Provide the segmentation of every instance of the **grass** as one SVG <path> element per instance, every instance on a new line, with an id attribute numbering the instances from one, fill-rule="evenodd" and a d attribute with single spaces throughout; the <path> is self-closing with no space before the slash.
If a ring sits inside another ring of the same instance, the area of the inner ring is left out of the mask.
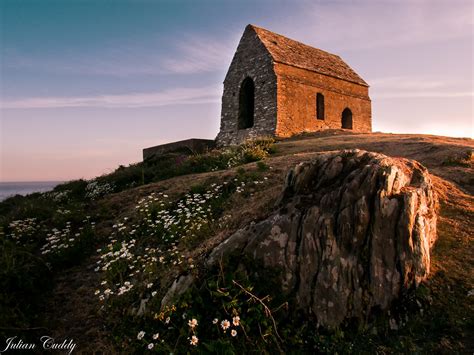
<path id="1" fill-rule="evenodd" d="M 311 321 L 288 313 L 283 299 L 269 297 L 273 289 L 270 283 L 254 284 L 248 276 L 230 267 L 207 270 L 201 261 L 211 248 L 236 229 L 262 217 L 272 209 L 289 165 L 294 165 L 301 157 L 285 155 L 285 149 L 278 148 L 279 158 L 272 158 L 275 151 L 272 140 L 250 141 L 242 146 L 195 155 L 173 153 L 118 169 L 112 173 L 89 181 L 77 180 L 57 186 L 52 192 L 8 199 L 0 204 L 0 288 L 9 291 L 0 293 L 0 336 L 17 335 L 17 330 L 40 326 L 41 305 L 50 298 L 56 277 L 62 274 L 66 280 L 72 268 L 94 275 L 90 284 L 84 284 L 88 295 L 82 303 L 70 296 L 81 307 L 89 307 L 99 323 L 98 329 L 106 332 L 111 347 L 108 352 L 121 351 L 139 354 L 149 349 L 158 353 L 276 353 L 280 352 L 319 353 L 459 353 L 468 350 L 470 335 L 474 333 L 473 320 L 467 316 L 474 310 L 473 298 L 467 295 L 472 288 L 472 250 L 469 235 L 474 215 L 458 203 L 441 203 L 439 239 L 433 251 L 433 273 L 431 278 L 415 291 L 405 295 L 393 308 L 390 315 L 382 315 L 365 327 L 349 323 L 331 331 L 320 329 Z M 200 280 L 163 308 L 160 301 L 175 278 L 184 272 Z M 300 149 L 297 141 L 287 141 L 293 151 Z M 314 144 L 305 136 L 304 150 Z M 187 179 L 184 174 L 207 173 Z M 130 206 L 119 213 L 121 205 Z M 100 330 L 86 329 L 94 334 Z M 93 348 L 97 339 L 91 339 Z"/>
<path id="2" fill-rule="evenodd" d="M 22 198 L 19 212 L 24 219 L 4 220 L 0 232 L 0 289 L 5 290 L 0 295 L 0 335 L 11 334 L 11 330 L 17 328 L 27 328 L 37 321 L 38 310 L 45 296 L 52 288 L 51 279 L 55 273 L 79 262 L 90 253 L 94 240 L 94 229 L 88 219 L 81 220 L 81 214 L 76 211 L 70 217 L 69 221 L 65 223 L 64 209 L 53 210 L 53 202 L 42 205 L 46 207 L 29 208 Z M 42 203 L 46 202 L 41 198 Z"/>
<path id="3" fill-rule="evenodd" d="M 244 164 L 257 161 L 264 159 L 274 152 L 274 140 L 270 138 L 260 138 L 247 141 L 241 145 L 222 149 L 216 149 L 200 154 L 190 154 L 187 152 L 173 152 L 152 157 L 140 163 L 133 164 L 128 167 L 121 166 L 112 173 L 98 178 L 97 181 L 101 184 L 113 185 L 115 192 L 142 185 L 163 180 L 168 178 L 196 173 L 200 173 L 227 169 Z"/>
<path id="4" fill-rule="evenodd" d="M 111 193 L 128 189 L 147 183 L 194 172 L 203 172 L 226 168 L 265 158 L 272 149 L 273 141 L 268 139 L 248 141 L 243 145 L 223 150 L 216 150 L 198 155 L 189 155 L 169 154 L 127 167 L 120 167 L 114 172 L 89 181 L 77 180 L 57 185 L 52 192 L 31 194 L 25 197 L 17 195 L 0 203 L 0 288 L 5 291 L 0 294 L 0 336 L 11 334 L 12 329 L 28 328 L 37 323 L 37 317 L 40 306 L 54 285 L 51 281 L 57 273 L 81 263 L 92 254 L 100 241 L 95 232 L 96 223 L 110 218 L 109 211 L 95 208 L 96 201 Z M 190 248 L 199 243 L 205 236 L 212 232 L 212 223 L 208 223 L 186 240 L 186 246 Z M 221 204 L 228 192 L 224 191 L 209 207 L 214 215 L 222 212 Z M 148 231 L 147 225 L 140 222 L 139 228 L 144 236 Z M 200 187 L 194 187 L 192 193 L 197 194 Z M 146 243 L 148 239 L 144 238 L 140 241 Z"/>

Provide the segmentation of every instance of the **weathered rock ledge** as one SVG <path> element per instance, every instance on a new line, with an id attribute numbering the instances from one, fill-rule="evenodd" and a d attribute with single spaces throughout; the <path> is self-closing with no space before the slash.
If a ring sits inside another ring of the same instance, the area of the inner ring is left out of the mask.
<path id="1" fill-rule="evenodd" d="M 436 239 L 437 199 L 427 170 L 417 162 L 404 159 L 392 158 L 377 153 L 355 150 L 323 153 L 312 161 L 299 164 L 288 173 L 285 187 L 279 202 L 278 210 L 266 219 L 236 232 L 211 252 L 205 264 L 210 267 L 231 255 L 239 258 L 240 264 L 235 267 L 246 271 L 249 276 L 257 282 L 264 282 L 268 270 L 272 271 L 275 279 L 270 281 L 280 287 L 275 292 L 288 298 L 292 312 L 300 312 L 317 320 L 318 324 L 327 327 L 337 326 L 346 320 L 355 318 L 365 322 L 374 310 L 387 310 L 395 299 L 407 290 L 418 285 L 430 272 L 430 249 Z M 189 277 L 183 277 L 174 284 L 173 294 L 178 294 L 179 283 L 190 285 Z M 171 293 L 164 298 L 170 299 Z M 262 266 L 256 270 L 255 265 Z"/>

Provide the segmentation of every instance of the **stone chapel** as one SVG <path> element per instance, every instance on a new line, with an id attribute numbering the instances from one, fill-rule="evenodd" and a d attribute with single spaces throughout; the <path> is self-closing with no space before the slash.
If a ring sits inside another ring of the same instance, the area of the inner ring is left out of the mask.
<path id="1" fill-rule="evenodd" d="M 282 138 L 305 132 L 311 132 L 329 129 L 345 129 L 357 132 L 371 132 L 371 101 L 368 94 L 369 86 L 355 71 L 338 56 L 293 40 L 254 25 L 247 25 L 237 48 L 224 81 L 220 131 L 216 139 L 217 146 L 237 144 L 249 138 L 260 136 L 271 136 Z"/>

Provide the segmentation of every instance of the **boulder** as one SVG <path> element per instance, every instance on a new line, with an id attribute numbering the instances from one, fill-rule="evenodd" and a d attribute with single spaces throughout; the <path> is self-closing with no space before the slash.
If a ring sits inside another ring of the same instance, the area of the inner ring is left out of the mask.
<path id="1" fill-rule="evenodd" d="M 288 300 L 292 312 L 302 313 L 316 320 L 319 325 L 329 328 L 335 327 L 350 319 L 357 319 L 365 322 L 375 310 L 386 311 L 401 294 L 417 285 L 426 278 L 430 270 L 430 249 L 436 240 L 437 200 L 427 169 L 417 162 L 399 158 L 391 158 L 381 154 L 357 150 L 322 153 L 311 161 L 301 163 L 289 172 L 276 211 L 266 219 L 237 231 L 212 251 L 206 262 L 208 267 L 213 267 L 220 261 L 232 256 L 232 260 L 240 260 L 234 268 L 245 271 L 254 282 L 268 282 L 268 274 L 274 275 L 271 283 L 278 287 L 274 292 Z"/>

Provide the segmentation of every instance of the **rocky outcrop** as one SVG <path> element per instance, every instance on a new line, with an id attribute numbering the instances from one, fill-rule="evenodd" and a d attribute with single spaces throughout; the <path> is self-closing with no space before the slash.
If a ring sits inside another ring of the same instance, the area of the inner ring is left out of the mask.
<path id="1" fill-rule="evenodd" d="M 436 238 L 436 211 L 437 201 L 427 170 L 417 162 L 392 158 L 376 153 L 354 150 L 322 154 L 312 161 L 299 164 L 289 172 L 278 210 L 267 219 L 238 231 L 213 250 L 207 261 L 209 267 L 230 255 L 237 256 L 243 261 L 237 267 L 246 271 L 250 277 L 261 282 L 266 270 L 273 270 L 276 279 L 271 281 L 281 288 L 274 291 L 287 297 L 293 311 L 299 311 L 316 318 L 319 325 L 333 327 L 352 317 L 365 321 L 375 309 L 387 310 L 395 299 L 427 277 L 430 267 L 430 249 Z"/>

